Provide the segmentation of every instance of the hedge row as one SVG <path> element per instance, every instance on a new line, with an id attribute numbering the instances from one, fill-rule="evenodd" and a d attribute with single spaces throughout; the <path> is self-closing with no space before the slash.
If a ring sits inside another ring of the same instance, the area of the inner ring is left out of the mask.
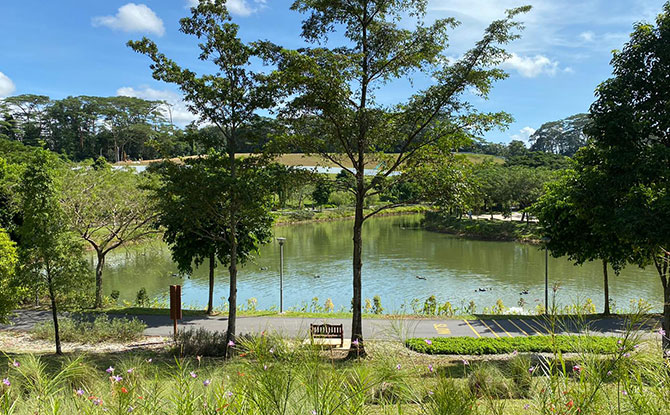
<path id="1" fill-rule="evenodd" d="M 555 337 L 545 336 L 516 337 L 508 338 L 482 338 L 460 337 L 444 337 L 428 339 L 418 338 L 413 338 L 406 341 L 406 347 L 421 353 L 434 354 L 475 355 L 511 353 L 515 351 L 522 352 L 586 352 L 600 354 L 609 354 L 616 353 L 620 347 L 616 342 L 620 339 L 616 337 L 590 336 L 579 336 L 564 335 Z"/>

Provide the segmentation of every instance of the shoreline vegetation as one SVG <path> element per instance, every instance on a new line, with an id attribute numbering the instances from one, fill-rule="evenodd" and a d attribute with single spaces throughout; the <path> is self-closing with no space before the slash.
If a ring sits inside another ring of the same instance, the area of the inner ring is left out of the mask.
<path id="1" fill-rule="evenodd" d="M 470 219 L 466 217 L 458 218 L 441 212 L 427 211 L 423 223 L 423 228 L 429 231 L 450 234 L 458 237 L 477 240 L 492 241 L 505 241 L 535 244 L 541 244 L 540 227 L 536 222 L 525 222 L 512 220 L 488 219 L 481 218 L 477 219 Z"/>

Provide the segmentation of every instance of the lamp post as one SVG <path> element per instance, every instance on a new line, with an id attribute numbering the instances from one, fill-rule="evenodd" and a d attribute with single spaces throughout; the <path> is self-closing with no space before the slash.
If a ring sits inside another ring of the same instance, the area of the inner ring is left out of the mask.
<path id="1" fill-rule="evenodd" d="M 545 249 L 545 314 L 548 314 L 548 244 L 551 240 L 551 238 L 545 236 L 542 239 Z"/>
<path id="2" fill-rule="evenodd" d="M 283 313 L 283 271 L 284 263 L 283 252 L 283 248 L 286 238 L 282 237 L 279 237 L 275 239 L 279 242 L 280 248 L 280 314 Z"/>

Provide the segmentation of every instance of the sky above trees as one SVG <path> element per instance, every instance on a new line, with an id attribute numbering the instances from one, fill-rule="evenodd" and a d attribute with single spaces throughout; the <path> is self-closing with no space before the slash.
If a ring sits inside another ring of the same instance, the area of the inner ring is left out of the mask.
<path id="1" fill-rule="evenodd" d="M 0 28 L 0 97 L 24 93 L 43 94 L 57 99 L 72 95 L 133 96 L 148 99 L 161 99 L 175 104 L 173 115 L 175 121 L 183 125 L 194 119 L 180 102 L 180 94 L 173 86 L 153 80 L 146 59 L 127 48 L 125 42 L 146 36 L 156 41 L 160 48 L 184 66 L 205 72 L 213 69 L 197 59 L 198 49 L 192 38 L 178 32 L 179 19 L 188 15 L 188 7 L 197 0 L 139 0 L 131 4 L 127 0 L 89 1 L 64 0 L 51 2 L 40 0 L 0 1 L 0 13 L 3 23 Z M 529 3 L 534 9 L 522 18 L 527 26 L 522 38 L 508 47 L 513 56 L 504 66 L 511 78 L 496 84 L 488 102 L 474 97 L 472 102 L 485 111 L 506 110 L 517 119 L 506 132 L 489 132 L 486 137 L 490 141 L 524 140 L 543 123 L 586 111 L 594 99 L 593 92 L 599 83 L 610 77 L 611 50 L 623 47 L 635 21 L 652 21 L 661 10 L 663 0 L 529 0 L 430 0 L 426 20 L 454 16 L 462 23 L 451 35 L 452 55 L 457 59 L 480 38 L 485 27 L 491 21 L 502 17 L 505 9 Z M 294 49 L 304 44 L 300 36 L 302 15 L 289 9 L 291 0 L 229 0 L 228 7 L 245 41 L 265 39 Z M 390 104 L 400 102 L 415 89 L 423 89 L 433 81 L 426 77 L 399 81 L 377 92 L 380 101 Z M 409 17 L 402 22 L 410 27 L 415 21 Z M 330 38 L 330 44 L 340 44 L 341 38 Z"/>

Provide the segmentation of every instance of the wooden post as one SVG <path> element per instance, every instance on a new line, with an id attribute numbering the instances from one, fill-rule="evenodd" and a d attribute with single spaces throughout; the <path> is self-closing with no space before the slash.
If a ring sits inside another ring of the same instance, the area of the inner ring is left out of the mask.
<path id="1" fill-rule="evenodd" d="M 175 340 L 178 332 L 177 325 L 177 320 L 182 319 L 181 296 L 181 285 L 170 285 L 170 317 L 173 321 L 174 336 Z"/>

